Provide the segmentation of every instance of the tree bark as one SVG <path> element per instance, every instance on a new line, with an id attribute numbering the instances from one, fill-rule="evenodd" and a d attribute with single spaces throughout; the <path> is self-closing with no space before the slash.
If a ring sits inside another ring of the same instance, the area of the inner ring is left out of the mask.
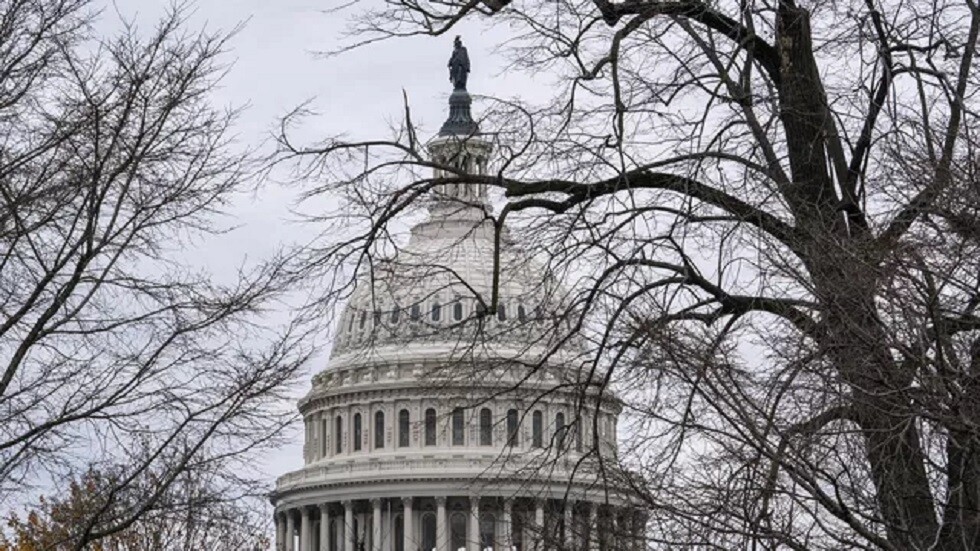
<path id="1" fill-rule="evenodd" d="M 980 426 L 980 340 L 973 342 L 969 372 L 964 378 L 962 394 L 963 399 L 953 404 L 946 450 L 948 475 L 946 500 L 943 512 L 943 523 L 940 534 L 940 550 L 966 551 L 980 548 L 980 443 L 977 438 L 976 427 Z"/>
<path id="2" fill-rule="evenodd" d="M 874 277 L 872 265 L 852 257 L 848 259 L 838 255 L 825 254 L 824 261 L 834 264 L 812 274 L 825 307 L 826 340 L 823 345 L 830 353 L 844 382 L 848 385 L 853 410 L 863 435 L 866 455 L 878 501 L 877 505 L 888 539 L 903 549 L 926 549 L 934 545 L 939 528 L 933 498 L 925 468 L 925 455 L 922 449 L 909 389 L 914 373 L 894 362 L 887 347 L 888 338 L 877 315 L 874 304 Z"/>
<path id="3" fill-rule="evenodd" d="M 808 241 L 806 261 L 824 311 L 823 346 L 830 354 L 849 389 L 855 414 L 863 433 L 866 455 L 878 498 L 879 513 L 889 539 L 903 549 L 923 549 L 933 544 L 939 527 L 924 466 L 925 459 L 906 390 L 912 378 L 900 372 L 885 344 L 887 339 L 874 306 L 877 282 L 875 256 L 867 254 L 866 235 L 852 236 L 848 230 L 828 166 L 826 121 L 829 112 L 813 50 L 808 12 L 785 1 L 780 4 L 777 25 L 777 47 L 780 57 L 780 118 L 785 131 L 793 182 L 785 197 Z"/>

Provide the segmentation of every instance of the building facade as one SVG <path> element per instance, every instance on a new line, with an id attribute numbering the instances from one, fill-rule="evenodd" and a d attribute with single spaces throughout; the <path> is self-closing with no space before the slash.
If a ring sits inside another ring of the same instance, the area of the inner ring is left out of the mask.
<path id="1" fill-rule="evenodd" d="M 600 383 L 602 374 L 576 360 L 582 344 L 560 337 L 561 285 L 510 241 L 507 230 L 494 224 L 485 187 L 464 182 L 442 186 L 428 205 L 428 217 L 413 227 L 407 244 L 387 261 L 377 263 L 358 283 L 339 320 L 332 355 L 325 369 L 314 376 L 312 388 L 298 405 L 305 421 L 304 467 L 279 478 L 273 496 L 278 551 L 449 551 L 561 549 L 602 550 L 618 547 L 640 548 L 643 522 L 623 485 L 616 463 L 616 426 L 621 404 Z M 472 119 L 464 78 L 450 97 L 450 113 L 438 136 L 427 145 L 432 160 L 467 174 L 485 174 L 492 159 L 493 144 Z"/>

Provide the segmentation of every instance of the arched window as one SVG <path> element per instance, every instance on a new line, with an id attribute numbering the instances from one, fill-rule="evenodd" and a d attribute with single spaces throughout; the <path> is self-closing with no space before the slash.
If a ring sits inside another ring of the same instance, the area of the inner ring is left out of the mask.
<path id="1" fill-rule="evenodd" d="M 434 302 L 432 306 L 431 313 L 431 318 L 433 322 L 439 322 L 441 319 L 441 304 L 438 302 Z"/>
<path id="2" fill-rule="evenodd" d="M 326 457 L 329 451 L 328 444 L 328 434 L 329 426 L 328 419 L 322 419 L 320 424 L 321 428 L 320 457 Z"/>
<path id="3" fill-rule="evenodd" d="M 425 512 L 421 518 L 421 535 L 422 551 L 432 551 L 436 546 L 436 533 L 437 525 L 435 513 L 430 512 Z"/>
<path id="4" fill-rule="evenodd" d="M 493 422 L 491 409 L 487 408 L 483 408 L 480 412 L 480 416 L 479 420 L 480 424 L 480 445 L 485 446 L 492 445 L 492 426 Z"/>
<path id="5" fill-rule="evenodd" d="M 464 445 L 465 435 L 465 425 L 464 412 L 462 408 L 455 408 L 452 413 L 452 445 L 457 446 Z"/>
<path id="6" fill-rule="evenodd" d="M 467 515 L 457 510 L 450 515 L 450 551 L 458 551 L 467 547 Z"/>
<path id="7" fill-rule="evenodd" d="M 559 449 L 563 447 L 564 443 L 566 427 L 565 424 L 565 416 L 563 412 L 557 412 L 555 419 L 555 439 Z"/>
<path id="8" fill-rule="evenodd" d="M 497 311 L 497 319 L 502 322 L 507 320 L 506 307 L 502 302 L 501 304 L 498 304 Z"/>
<path id="9" fill-rule="evenodd" d="M 399 413 L 399 447 L 408 447 L 410 444 L 410 415 L 408 409 L 402 409 Z"/>
<path id="10" fill-rule="evenodd" d="M 374 445 L 375 449 L 380 449 L 384 448 L 384 434 L 385 428 L 384 413 L 378 410 L 375 414 L 374 437 Z"/>
<path id="11" fill-rule="evenodd" d="M 363 311 L 362 311 L 360 315 L 359 325 L 359 329 L 364 329 L 365 325 L 366 325 L 367 316 L 367 312 Z"/>
<path id="12" fill-rule="evenodd" d="M 425 411 L 424 428 L 424 445 L 428 446 L 432 446 L 436 445 L 436 412 L 434 408 L 430 408 Z"/>
<path id="13" fill-rule="evenodd" d="M 419 321 L 421 317 L 421 309 L 420 305 L 416 303 L 411 306 L 410 311 L 410 319 L 413 321 Z"/>
<path id="14" fill-rule="evenodd" d="M 461 321 L 463 318 L 463 306 L 461 302 L 458 301 L 453 304 L 453 317 L 455 321 Z"/>
<path id="15" fill-rule="evenodd" d="M 353 420 L 353 445 L 352 447 L 353 451 L 361 451 L 362 422 L 360 413 L 355 413 Z"/>
<path id="16" fill-rule="evenodd" d="M 404 549 L 404 515 L 400 514 L 395 516 L 394 529 L 394 547 L 395 551 L 411 551 Z"/>
<path id="17" fill-rule="evenodd" d="M 495 546 L 495 534 L 496 518 L 494 514 L 481 514 L 479 525 L 480 525 L 480 550 L 493 549 Z"/>
<path id="18" fill-rule="evenodd" d="M 535 410 L 532 415 L 532 446 L 539 448 L 543 446 L 543 413 L 539 410 Z"/>
<path id="19" fill-rule="evenodd" d="M 517 308 L 517 312 L 518 320 L 522 323 L 527 322 L 527 314 L 525 306 L 523 304 L 519 304 Z"/>
<path id="20" fill-rule="evenodd" d="M 519 424 L 518 411 L 515 409 L 509 409 L 507 413 L 506 418 L 508 445 L 512 447 L 518 445 L 519 435 Z"/>
<path id="21" fill-rule="evenodd" d="M 377 327 L 381 325 L 382 316 L 382 312 L 379 310 L 375 310 L 374 313 L 373 322 L 375 327 Z"/>
<path id="22" fill-rule="evenodd" d="M 343 452 L 342 430 L 343 430 L 343 417 L 338 415 L 335 420 L 334 434 L 335 444 L 335 453 L 339 454 Z"/>
<path id="23" fill-rule="evenodd" d="M 575 447 L 576 451 L 581 452 L 583 449 L 583 422 L 581 417 L 575 421 Z"/>
<path id="24" fill-rule="evenodd" d="M 400 310 L 396 305 L 392 310 L 390 314 L 390 323 L 394 325 L 398 323 L 400 315 Z"/>
<path id="25" fill-rule="evenodd" d="M 510 541 L 512 544 L 512 548 L 516 551 L 525 551 L 525 547 L 523 543 L 526 525 L 524 515 L 516 514 L 512 516 L 511 526 Z"/>

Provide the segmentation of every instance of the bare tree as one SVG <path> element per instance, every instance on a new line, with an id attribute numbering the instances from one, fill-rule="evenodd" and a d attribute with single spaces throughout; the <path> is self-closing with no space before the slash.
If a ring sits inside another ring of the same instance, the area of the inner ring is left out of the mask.
<path id="1" fill-rule="evenodd" d="M 91 508 L 59 548 L 80 548 L 126 528 L 157 507 L 179 480 L 196 472 L 223 473 L 229 488 L 251 488 L 255 473 L 249 467 L 254 453 L 273 444 L 280 429 L 293 416 L 281 402 L 307 353 L 299 344 L 296 328 L 272 322 L 285 291 L 281 257 L 244 265 L 232 277 L 218 280 L 185 252 L 228 228 L 228 207 L 256 185 L 251 175 L 255 154 L 236 147 L 229 132 L 237 113 L 210 105 L 210 93 L 224 69 L 220 61 L 230 35 L 195 33 L 187 28 L 185 6 L 176 6 L 153 28 L 145 31 L 127 24 L 116 37 L 98 37 L 93 28 L 97 5 L 87 0 L 4 0 L 0 2 L 0 344 L 0 504 L 16 508 L 34 492 L 83 464 L 116 466 L 100 507 Z M 118 507 L 113 498 L 126 495 L 126 507 Z"/>
<path id="2" fill-rule="evenodd" d="M 416 35 L 447 35 L 459 21 L 477 18 L 512 29 L 512 68 L 547 73 L 560 80 L 548 105 L 483 101 L 482 129 L 498 141 L 496 169 L 487 176 L 466 175 L 428 160 L 409 121 L 389 139 L 358 142 L 337 137 L 306 146 L 282 137 L 284 153 L 299 158 L 304 177 L 320 177 L 310 194 L 339 196 L 343 209 L 322 219 L 344 224 L 344 239 L 327 239 L 314 250 L 311 272 L 328 281 L 324 301 L 342 297 L 351 267 L 364 273 L 399 245 L 399 223 L 438 190 L 463 181 L 478 181 L 499 192 L 494 227 L 511 220 L 513 238 L 567 284 L 565 321 L 553 330 L 582 338 L 594 364 L 610 371 L 631 414 L 629 449 L 623 459 L 636 473 L 650 512 L 649 541 L 666 548 L 690 545 L 718 548 L 871 549 L 974 549 L 980 546 L 980 342 L 976 136 L 978 83 L 975 64 L 980 8 L 971 0 L 949 2 L 868 0 L 847 2 L 753 1 L 737 3 L 650 0 L 522 2 L 392 0 L 356 13 L 353 32 L 359 43 Z M 496 293 L 481 298 L 493 312 Z"/>

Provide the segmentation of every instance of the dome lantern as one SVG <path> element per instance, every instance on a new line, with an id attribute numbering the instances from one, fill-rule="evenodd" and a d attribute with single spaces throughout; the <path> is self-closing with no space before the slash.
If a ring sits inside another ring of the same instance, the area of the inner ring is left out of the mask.
<path id="1" fill-rule="evenodd" d="M 427 146 L 430 157 L 437 164 L 452 168 L 452 170 L 434 169 L 434 177 L 450 177 L 460 174 L 486 175 L 493 145 L 480 133 L 479 125 L 473 118 L 470 110 L 472 100 L 466 88 L 470 66 L 468 54 L 458 35 L 454 43 L 454 49 L 448 64 L 453 90 L 449 98 L 449 113 L 438 134 Z M 462 205 L 473 206 L 485 211 L 489 208 L 485 186 L 474 183 L 453 183 L 437 191 L 436 204 L 453 205 L 455 211 Z"/>

